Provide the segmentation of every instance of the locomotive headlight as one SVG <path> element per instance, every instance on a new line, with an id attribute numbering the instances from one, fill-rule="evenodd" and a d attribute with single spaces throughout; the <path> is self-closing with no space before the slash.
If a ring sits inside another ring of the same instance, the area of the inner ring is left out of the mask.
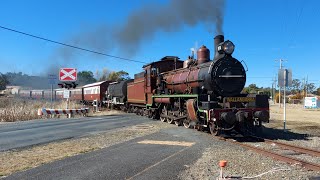
<path id="1" fill-rule="evenodd" d="M 228 40 L 224 42 L 223 45 L 223 50 L 225 53 L 230 55 L 234 52 L 235 46 L 231 41 Z"/>

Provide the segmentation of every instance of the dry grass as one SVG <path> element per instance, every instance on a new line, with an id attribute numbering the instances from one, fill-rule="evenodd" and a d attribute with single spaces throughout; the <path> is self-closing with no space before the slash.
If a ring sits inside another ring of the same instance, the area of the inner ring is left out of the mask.
<path id="1" fill-rule="evenodd" d="M 304 110 L 303 105 L 291 104 L 287 104 L 286 107 L 286 118 L 290 123 L 290 121 L 294 121 L 306 123 L 316 123 L 320 125 L 320 110 L 316 109 L 305 109 Z M 279 105 L 272 105 L 270 106 L 271 114 L 271 118 L 274 119 L 279 120 L 283 120 L 283 107 L 279 108 Z"/>
<path id="2" fill-rule="evenodd" d="M 316 109 L 313 110 L 309 109 L 305 109 L 304 110 L 303 105 L 291 104 L 287 104 L 286 107 L 286 126 L 293 131 L 301 133 L 305 133 L 317 136 L 320 136 L 320 111 Z M 274 105 L 270 105 L 270 110 L 271 120 L 269 124 L 264 124 L 267 126 L 271 128 L 275 128 L 279 129 L 283 128 L 283 107 L 279 108 L 278 104 Z"/>
<path id="3" fill-rule="evenodd" d="M 22 99 L 10 98 L 0 98 L 0 122 L 7 122 L 22 121 L 34 119 L 38 119 L 43 118 L 37 115 L 37 110 L 41 108 L 49 108 L 64 109 L 66 106 L 66 102 L 54 102 L 52 105 L 50 102 L 37 100 Z M 82 106 L 71 101 L 69 107 L 72 108 L 81 108 Z"/>

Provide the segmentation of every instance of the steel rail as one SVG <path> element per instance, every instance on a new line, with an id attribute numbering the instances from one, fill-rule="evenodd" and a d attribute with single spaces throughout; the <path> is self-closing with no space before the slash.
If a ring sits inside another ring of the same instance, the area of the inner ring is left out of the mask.
<path id="1" fill-rule="evenodd" d="M 320 171 L 320 164 L 317 164 L 305 161 L 295 158 L 287 156 L 272 152 L 272 151 L 259 148 L 243 143 L 236 141 L 233 139 L 219 138 L 220 140 L 224 140 L 231 143 L 236 144 L 247 149 L 254 151 L 258 153 L 272 158 L 277 160 L 292 164 L 298 164 L 310 170 L 319 171 Z M 257 138 L 256 136 L 255 138 Z"/>
<path id="2" fill-rule="evenodd" d="M 320 151 L 313 149 L 302 147 L 281 142 L 273 141 L 275 140 L 265 139 L 260 137 L 254 136 L 249 136 L 255 138 L 262 140 L 267 143 L 272 144 L 274 144 L 285 149 L 290 150 L 291 150 L 305 154 L 308 154 L 313 156 L 320 157 Z"/>
<path id="3" fill-rule="evenodd" d="M 285 149 L 291 150 L 302 153 L 307 154 L 314 156 L 320 157 L 320 151 L 314 150 L 316 149 L 311 149 L 297 146 L 285 143 L 273 141 L 268 139 L 265 139 L 265 142 L 272 144 L 272 143 L 276 145 Z"/>
<path id="4" fill-rule="evenodd" d="M 272 158 L 289 163 L 293 163 L 291 164 L 297 163 L 306 168 L 312 170 L 316 171 L 320 171 L 320 165 L 318 164 L 313 163 L 304 161 L 302 160 L 291 157 L 286 156 L 269 151 L 264 149 L 258 148 L 253 146 L 238 142 L 234 141 L 232 141 L 226 140 L 228 141 L 246 148 L 252 150 L 256 152 Z"/>

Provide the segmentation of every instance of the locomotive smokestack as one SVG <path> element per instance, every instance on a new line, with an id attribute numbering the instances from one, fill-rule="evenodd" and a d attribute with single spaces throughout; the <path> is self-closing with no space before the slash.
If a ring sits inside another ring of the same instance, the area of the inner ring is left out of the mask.
<path id="1" fill-rule="evenodd" d="M 214 61 L 219 55 L 217 48 L 218 46 L 221 42 L 224 42 L 224 36 L 222 35 L 216 35 L 218 36 L 214 37 Z"/>

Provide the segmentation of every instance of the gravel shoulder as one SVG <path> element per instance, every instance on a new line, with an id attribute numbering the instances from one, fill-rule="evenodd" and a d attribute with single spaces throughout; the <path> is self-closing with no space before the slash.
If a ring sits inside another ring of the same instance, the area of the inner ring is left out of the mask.
<path id="1" fill-rule="evenodd" d="M 225 146 L 225 143 L 219 143 L 219 145 L 211 145 L 204 151 L 202 156 L 197 162 L 190 166 L 187 170 L 180 174 L 180 179 L 216 179 L 219 175 L 220 170 L 218 164 L 220 160 L 227 160 L 228 164 L 224 171 L 225 175 L 231 177 L 261 179 L 313 179 L 311 178 L 320 179 L 320 172 L 309 171 L 298 164 L 290 165 L 261 155 L 249 150 L 231 145 L 234 147 Z M 271 116 L 270 123 L 265 124 L 260 135 L 277 141 L 304 147 L 316 149 L 320 150 L 320 111 L 303 109 L 303 105 L 287 105 L 287 132 L 283 132 L 283 108 L 281 108 L 277 105 L 270 105 L 270 112 Z M 281 150 L 274 146 L 261 143 L 255 143 L 251 142 L 250 145 L 268 149 L 278 149 L 278 153 L 286 154 L 286 155 L 316 163 L 320 163 L 320 159 L 302 154 L 297 154 L 291 151 L 287 151 Z M 266 172 L 269 172 L 261 176 L 256 176 Z"/>
<path id="2" fill-rule="evenodd" d="M 188 167 L 188 169 L 180 174 L 180 179 L 184 179 L 189 180 L 194 179 L 213 180 L 219 177 L 220 169 L 218 164 L 220 160 L 227 160 L 227 166 L 223 171 L 225 176 L 236 178 L 251 179 L 264 179 L 268 180 L 273 179 L 295 179 L 299 180 L 304 179 L 308 179 L 312 177 L 320 176 L 320 172 L 309 171 L 305 169 L 300 167 L 298 164 L 294 165 L 287 164 L 279 161 L 276 161 L 272 159 L 242 148 L 233 146 L 232 147 L 226 143 L 219 143 L 219 145 L 212 145 L 205 150 L 201 158 L 199 158 L 197 162 Z M 263 175 L 262 174 L 266 172 L 270 172 Z"/>

